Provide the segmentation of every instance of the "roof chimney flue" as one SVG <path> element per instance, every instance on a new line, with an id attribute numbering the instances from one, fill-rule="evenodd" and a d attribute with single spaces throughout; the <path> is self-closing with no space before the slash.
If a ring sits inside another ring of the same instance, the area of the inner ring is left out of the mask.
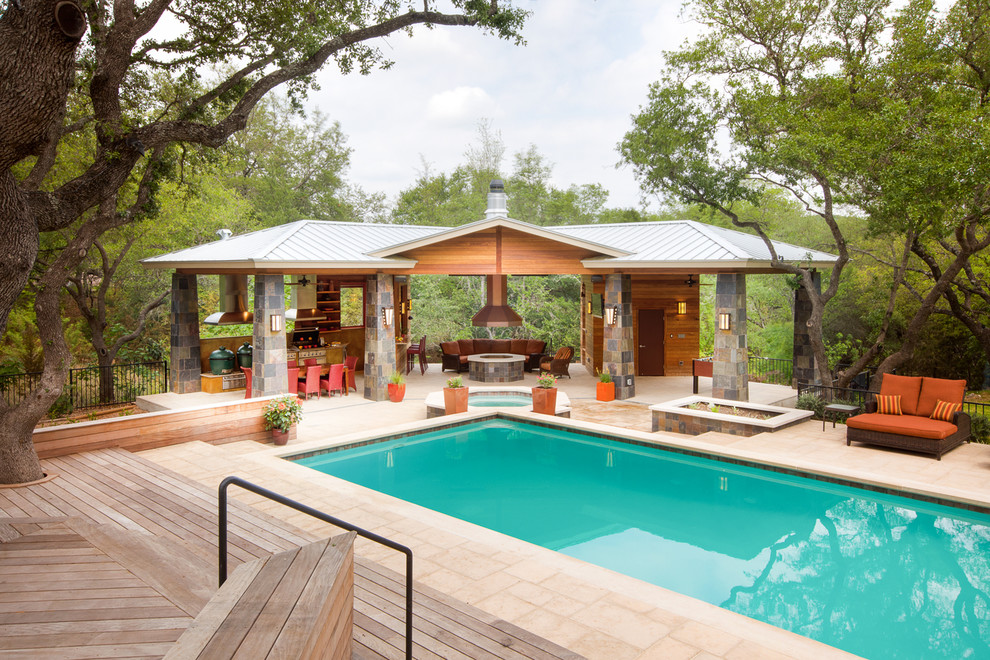
<path id="1" fill-rule="evenodd" d="M 490 189 L 487 198 L 487 208 L 485 214 L 486 219 L 490 219 L 498 217 L 508 218 L 507 203 L 507 197 L 504 190 L 504 185 L 501 179 L 493 179 L 490 183 Z"/>

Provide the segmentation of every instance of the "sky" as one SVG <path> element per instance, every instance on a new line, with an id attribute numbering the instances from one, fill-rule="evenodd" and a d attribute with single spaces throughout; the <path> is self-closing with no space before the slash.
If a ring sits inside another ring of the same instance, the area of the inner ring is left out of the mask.
<path id="1" fill-rule="evenodd" d="M 524 28 L 525 46 L 516 46 L 471 27 L 416 28 L 412 37 L 399 33 L 377 43 L 395 63 L 391 70 L 343 76 L 330 64 L 317 77 L 321 89 L 310 96 L 309 104 L 339 122 L 352 150 L 349 179 L 367 192 L 384 192 L 392 201 L 400 191 L 413 186 L 426 161 L 433 173 L 448 172 L 464 162 L 466 149 L 477 142 L 479 122 L 487 118 L 507 148 L 503 171 L 511 171 L 512 155 L 533 145 L 553 166 L 553 184 L 560 188 L 598 182 L 609 192 L 608 207 L 641 207 L 639 189 L 630 168 L 615 169 L 619 158 L 616 146 L 631 126 L 630 118 L 646 101 L 649 84 L 658 78 L 664 50 L 675 49 L 698 30 L 695 24 L 681 17 L 681 0 L 515 0 L 515 5 L 532 12 Z"/>

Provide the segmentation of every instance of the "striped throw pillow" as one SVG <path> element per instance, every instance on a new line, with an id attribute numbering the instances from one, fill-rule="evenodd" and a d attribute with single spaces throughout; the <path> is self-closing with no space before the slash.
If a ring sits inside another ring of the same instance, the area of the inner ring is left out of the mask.
<path id="1" fill-rule="evenodd" d="M 902 415 L 901 404 L 901 395 L 876 395 L 877 408 L 877 412 L 881 414 Z"/>
<path id="2" fill-rule="evenodd" d="M 961 403 L 951 403 L 941 400 L 937 400 L 935 408 L 930 417 L 932 419 L 951 422 L 955 413 L 961 409 Z"/>

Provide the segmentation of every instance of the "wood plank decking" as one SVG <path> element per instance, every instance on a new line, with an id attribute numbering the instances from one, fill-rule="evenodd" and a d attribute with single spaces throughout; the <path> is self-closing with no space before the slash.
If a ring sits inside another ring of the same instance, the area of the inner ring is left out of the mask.
<path id="1" fill-rule="evenodd" d="M 120 449 L 108 449 L 49 459 L 43 465 L 58 478 L 22 488 L 0 488 L 0 651 L 1 658 L 163 657 L 216 590 L 216 494 L 203 486 Z M 549 660 L 580 657 L 523 629 L 418 584 L 414 596 L 415 658 L 465 659 L 492 658 Z M 369 560 L 355 559 L 353 658 L 403 658 L 404 640 L 404 577 Z M 229 502 L 229 567 L 313 542 L 315 537 L 233 499 Z"/>

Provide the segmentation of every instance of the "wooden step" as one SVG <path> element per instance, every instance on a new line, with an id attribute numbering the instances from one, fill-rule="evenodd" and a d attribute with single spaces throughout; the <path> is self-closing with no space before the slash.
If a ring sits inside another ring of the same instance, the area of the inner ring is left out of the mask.
<path id="1" fill-rule="evenodd" d="M 70 658 L 95 657 L 161 657 L 189 625 L 192 617 L 72 528 L 69 521 L 41 524 L 39 529 L 0 545 L 0 655 L 5 658 L 30 658 L 47 657 Z"/>
<path id="2" fill-rule="evenodd" d="M 169 659 L 286 658 L 344 660 L 351 658 L 353 612 L 353 551 L 354 533 L 347 533 L 240 565 L 165 657 Z"/>

